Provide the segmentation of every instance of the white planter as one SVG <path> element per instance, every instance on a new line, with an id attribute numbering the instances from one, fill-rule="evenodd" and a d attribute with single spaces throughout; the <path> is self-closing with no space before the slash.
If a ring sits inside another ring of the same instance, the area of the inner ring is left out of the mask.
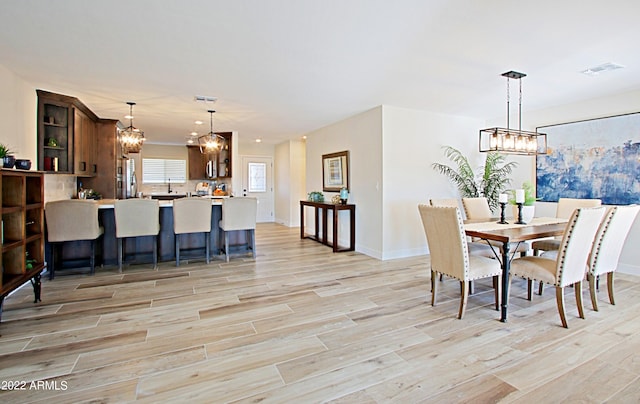
<path id="1" fill-rule="evenodd" d="M 533 219 L 535 212 L 535 207 L 536 206 L 533 205 L 529 206 L 522 206 L 522 221 L 525 223 L 529 223 Z M 513 215 L 514 223 L 518 220 L 518 209 L 517 205 L 513 205 L 512 207 L 513 211 Z"/>

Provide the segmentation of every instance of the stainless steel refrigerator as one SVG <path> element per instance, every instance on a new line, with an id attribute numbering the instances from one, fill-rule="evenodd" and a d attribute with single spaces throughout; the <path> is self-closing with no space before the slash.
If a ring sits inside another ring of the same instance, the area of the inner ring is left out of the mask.
<path id="1" fill-rule="evenodd" d="M 137 182 L 135 172 L 135 160 L 131 158 L 124 158 L 122 164 L 123 169 L 122 194 L 122 198 L 132 198 L 136 197 L 137 191 Z"/>

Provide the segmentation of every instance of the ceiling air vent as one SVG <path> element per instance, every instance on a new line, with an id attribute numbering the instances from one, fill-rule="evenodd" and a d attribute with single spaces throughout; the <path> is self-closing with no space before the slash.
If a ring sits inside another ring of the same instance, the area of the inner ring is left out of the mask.
<path id="1" fill-rule="evenodd" d="M 217 101 L 217 97 L 207 96 L 203 96 L 197 95 L 193 97 L 195 102 L 209 103 L 213 103 Z"/>
<path id="2" fill-rule="evenodd" d="M 614 63 L 610 62 L 589 68 L 585 70 L 581 71 L 581 73 L 591 76 L 595 76 L 601 73 L 615 70 L 619 69 L 624 68 L 624 66 Z"/>

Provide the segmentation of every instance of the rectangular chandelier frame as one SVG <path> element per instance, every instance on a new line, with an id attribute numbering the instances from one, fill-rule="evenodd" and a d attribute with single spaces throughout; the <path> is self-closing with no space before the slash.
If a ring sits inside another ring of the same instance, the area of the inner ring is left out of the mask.
<path id="1" fill-rule="evenodd" d="M 542 155 L 547 154 L 547 135 L 542 133 L 496 127 L 494 128 L 481 129 L 479 133 L 479 152 L 495 152 L 511 154 L 532 155 Z"/>

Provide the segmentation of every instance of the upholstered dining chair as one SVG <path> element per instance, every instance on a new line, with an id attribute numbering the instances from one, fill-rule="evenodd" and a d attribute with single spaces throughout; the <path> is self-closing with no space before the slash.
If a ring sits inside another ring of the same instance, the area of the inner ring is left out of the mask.
<path id="1" fill-rule="evenodd" d="M 431 280 L 432 296 L 431 303 L 434 307 L 437 302 L 437 282 L 435 281 L 437 274 L 441 273 L 459 280 L 461 287 L 461 295 L 458 318 L 463 318 L 467 304 L 469 292 L 469 282 L 473 280 L 490 277 L 494 278 L 496 310 L 499 309 L 500 297 L 500 280 L 502 272 L 501 266 L 498 260 L 480 256 L 469 255 L 463 222 L 460 210 L 456 207 L 436 207 L 420 204 L 418 208 L 428 242 L 431 266 Z"/>
<path id="2" fill-rule="evenodd" d="M 569 219 L 576 208 L 588 208 L 601 206 L 601 199 L 589 199 L 567 198 L 559 198 L 556 210 L 556 217 L 559 218 Z M 533 250 L 533 255 L 535 256 L 539 255 L 540 251 L 558 251 L 562 237 L 557 237 L 555 238 L 551 238 L 533 241 L 531 247 Z M 539 282 L 538 294 L 542 296 L 543 290 L 543 282 Z"/>
<path id="3" fill-rule="evenodd" d="M 483 241 L 475 242 L 471 241 L 467 243 L 470 256 L 471 255 L 476 255 L 485 256 L 489 258 L 497 258 L 493 251 L 490 245 Z M 430 199 L 430 205 L 436 207 L 459 207 L 458 199 L 452 198 L 445 198 L 443 199 Z M 442 280 L 442 274 L 441 277 Z"/>
<path id="4" fill-rule="evenodd" d="M 173 223 L 175 238 L 175 250 L 176 266 L 180 266 L 180 240 L 181 236 L 192 233 L 205 233 L 205 255 L 206 263 L 210 264 L 210 241 L 211 223 L 212 207 L 210 198 L 190 197 L 188 198 L 181 198 L 173 200 Z"/>
<path id="5" fill-rule="evenodd" d="M 515 259 L 511 263 L 511 276 L 527 278 L 528 282 L 528 299 L 531 299 L 531 291 L 532 281 L 541 281 L 556 287 L 556 297 L 558 310 L 563 327 L 568 328 L 565 312 L 564 295 L 564 288 L 573 284 L 580 319 L 585 317 L 582 302 L 582 282 L 585 277 L 589 255 L 591 251 L 596 232 L 605 213 L 605 207 L 597 207 L 595 208 L 582 208 L 576 209 L 570 218 L 557 253 L 551 252 L 550 256 L 527 256 Z"/>
<path id="6" fill-rule="evenodd" d="M 157 252 L 157 236 L 160 230 L 159 219 L 159 204 L 158 200 L 150 199 L 132 198 L 130 199 L 116 200 L 114 206 L 116 233 L 118 248 L 118 262 L 119 272 L 122 272 L 124 257 L 123 240 L 130 237 L 153 236 L 153 261 L 154 269 L 157 268 L 158 255 Z"/>
<path id="7" fill-rule="evenodd" d="M 619 258 L 626 239 L 633 224 L 640 210 L 640 205 L 633 205 L 629 206 L 618 206 L 610 208 L 600 226 L 597 232 L 589 260 L 589 269 L 587 274 L 587 278 L 589 282 L 590 293 L 593 309 L 598 312 L 597 299 L 597 286 L 596 281 L 600 275 L 607 274 L 607 286 L 609 299 L 611 304 L 615 305 L 614 294 L 614 273 L 617 267 Z"/>
<path id="8" fill-rule="evenodd" d="M 255 232 L 257 216 L 257 198 L 249 197 L 233 197 L 231 198 L 226 198 L 222 200 L 222 218 L 219 222 L 220 229 L 224 234 L 224 249 L 226 262 L 229 262 L 230 253 L 229 236 L 229 232 L 241 230 L 245 232 L 247 239 L 247 249 L 251 252 L 254 260 L 256 256 L 255 241 Z"/>
<path id="9" fill-rule="evenodd" d="M 487 221 L 492 220 L 493 216 L 486 197 L 475 197 L 473 198 L 462 198 L 462 202 L 465 213 L 467 219 L 472 220 L 476 220 Z M 529 244 L 526 242 L 522 242 L 517 244 L 513 252 L 521 255 L 525 255 L 529 249 Z M 502 251 L 502 243 L 495 241 L 489 241 L 490 244 Z M 477 241 L 476 239 L 471 241 Z"/>
<path id="10" fill-rule="evenodd" d="M 72 200 L 63 200 L 47 202 L 45 206 L 45 213 L 47 229 L 47 240 L 51 244 L 52 262 L 48 265 L 49 279 L 53 279 L 54 277 L 60 250 L 63 246 L 64 242 L 73 241 L 91 241 L 90 264 L 90 273 L 95 274 L 96 248 L 97 241 L 104 233 L 104 229 L 99 225 L 98 210 L 98 203 L 94 200 L 86 200 L 74 199 Z"/>
<path id="11" fill-rule="evenodd" d="M 596 207 L 601 206 L 601 199 L 587 199 L 565 198 L 559 198 L 556 211 L 556 217 L 559 218 L 569 219 L 575 209 L 580 208 Z M 534 255 L 539 255 L 539 251 L 557 251 L 560 245 L 561 239 L 559 236 L 558 238 L 538 240 L 534 241 L 531 246 L 533 250 Z"/>

